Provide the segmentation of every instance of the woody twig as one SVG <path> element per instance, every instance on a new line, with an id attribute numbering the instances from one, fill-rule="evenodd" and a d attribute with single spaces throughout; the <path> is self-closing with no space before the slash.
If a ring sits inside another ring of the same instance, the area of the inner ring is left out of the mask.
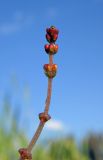
<path id="1" fill-rule="evenodd" d="M 18 160 L 32 160 L 32 156 L 31 152 L 37 141 L 39 137 L 46 122 L 51 119 L 51 116 L 48 114 L 49 110 L 50 103 L 52 90 L 52 81 L 55 76 L 56 76 L 57 70 L 57 65 L 55 64 L 53 64 L 53 55 L 57 53 L 58 49 L 58 45 L 56 44 L 55 43 L 58 37 L 58 32 L 59 34 L 58 28 L 57 30 L 54 26 L 50 26 L 52 27 L 46 29 L 46 38 L 49 43 L 50 44 L 46 44 L 44 48 L 45 48 L 46 53 L 49 55 L 49 64 L 44 64 L 44 67 L 43 65 L 45 75 L 48 77 L 48 83 L 47 96 L 45 104 L 44 112 L 40 113 L 39 116 L 40 122 L 36 131 L 27 148 L 23 148 L 19 149 L 20 159 Z"/>

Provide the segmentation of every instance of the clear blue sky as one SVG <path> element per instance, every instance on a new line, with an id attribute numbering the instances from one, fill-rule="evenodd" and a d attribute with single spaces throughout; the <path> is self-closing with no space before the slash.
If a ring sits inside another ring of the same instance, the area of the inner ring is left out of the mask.
<path id="1" fill-rule="evenodd" d="M 42 66 L 46 63 L 48 63 L 48 57 L 44 50 L 44 45 L 47 43 L 45 39 L 45 29 L 52 25 L 56 26 L 60 31 L 59 38 L 57 42 L 59 46 L 59 52 L 54 57 L 54 63 L 58 64 L 58 73 L 56 77 L 53 81 L 53 89 L 50 110 L 50 114 L 55 121 L 61 121 L 66 131 L 74 133 L 75 136 L 81 136 L 85 134 L 90 130 L 98 131 L 103 131 L 103 59 L 103 0 L 51 0 L 53 1 L 46 0 L 42 1 L 28 0 L 20 0 L 16 1 L 10 0 L 3 0 L 0 4 L 0 105 L 2 103 L 5 92 L 10 92 L 12 99 L 12 104 L 18 104 L 18 105 L 22 111 L 22 116 L 28 123 L 31 136 L 38 122 L 37 114 L 43 111 L 47 89 L 47 79 L 44 74 Z M 15 78 L 16 75 L 17 81 Z"/>

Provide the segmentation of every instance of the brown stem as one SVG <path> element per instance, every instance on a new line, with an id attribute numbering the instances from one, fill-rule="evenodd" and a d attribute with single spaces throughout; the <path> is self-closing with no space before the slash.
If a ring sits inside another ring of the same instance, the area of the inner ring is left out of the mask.
<path id="1" fill-rule="evenodd" d="M 41 122 L 40 123 L 36 131 L 36 132 L 33 137 L 28 146 L 28 151 L 30 151 L 30 153 L 33 147 L 36 143 L 36 142 L 40 135 L 45 123 Z M 48 88 L 46 101 L 45 108 L 44 112 L 47 113 L 48 113 L 50 104 L 51 97 L 52 87 L 52 79 L 49 79 L 48 77 Z"/>
<path id="2" fill-rule="evenodd" d="M 34 135 L 29 144 L 27 148 L 30 153 L 33 147 L 36 143 L 36 142 L 38 139 L 44 126 L 44 123 L 42 122 L 40 122 L 38 127 Z"/>
<path id="3" fill-rule="evenodd" d="M 51 80 L 49 77 L 48 79 L 48 84 L 47 97 L 46 101 L 45 106 L 44 112 L 47 114 L 49 110 L 50 103 L 52 90 L 52 77 Z"/>
<path id="4" fill-rule="evenodd" d="M 48 78 L 48 85 L 47 96 L 45 106 L 44 112 L 47 114 L 49 111 L 50 102 L 51 98 L 52 88 L 52 78 Z M 51 55 L 49 55 L 49 64 L 53 64 L 53 56 Z"/>
<path id="5" fill-rule="evenodd" d="M 43 129 L 45 122 L 42 122 L 40 121 L 39 125 L 34 135 L 29 144 L 27 148 L 29 152 L 31 152 L 39 137 Z M 50 104 L 52 89 L 52 78 L 48 78 L 48 83 L 47 96 L 45 104 L 45 108 L 44 111 L 47 115 L 49 111 L 49 109 Z M 53 64 L 53 56 L 51 55 L 49 55 L 49 64 Z M 18 160 L 23 160 L 21 158 Z"/>
<path id="6" fill-rule="evenodd" d="M 49 55 L 49 64 L 53 64 L 53 55 Z"/>
<path id="7" fill-rule="evenodd" d="M 41 122 L 40 123 L 36 131 L 36 132 L 33 137 L 28 146 L 28 151 L 30 151 L 30 153 L 33 147 L 36 143 L 36 142 L 40 135 L 45 123 Z M 47 96 L 46 101 L 45 108 L 44 112 L 47 113 L 48 113 L 50 104 L 52 89 L 52 78 L 48 78 L 48 85 Z M 52 55 L 49 55 L 49 64 L 52 64 L 53 63 L 53 59 Z"/>

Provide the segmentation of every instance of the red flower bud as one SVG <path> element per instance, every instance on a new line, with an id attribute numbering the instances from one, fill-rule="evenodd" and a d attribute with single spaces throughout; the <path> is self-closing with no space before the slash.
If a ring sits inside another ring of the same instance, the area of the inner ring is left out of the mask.
<path id="1" fill-rule="evenodd" d="M 54 34 L 52 37 L 52 41 L 55 42 L 57 40 L 58 36 L 58 34 Z"/>
<path id="2" fill-rule="evenodd" d="M 52 26 L 51 27 L 46 29 L 46 32 L 51 35 L 58 34 L 59 32 L 58 28 L 57 30 L 56 27 Z"/>
<path id="3" fill-rule="evenodd" d="M 49 43 L 51 42 L 51 38 L 49 34 L 46 34 L 46 38 Z"/>
<path id="4" fill-rule="evenodd" d="M 44 47 L 46 52 L 49 53 L 49 44 L 46 44 Z"/>
<path id="5" fill-rule="evenodd" d="M 52 68 L 53 69 L 51 70 L 56 72 L 57 70 L 57 65 L 55 64 L 53 64 Z"/>
<path id="6" fill-rule="evenodd" d="M 43 68 L 44 68 L 45 73 L 48 78 L 52 78 L 56 76 L 57 69 L 57 65 L 55 64 L 45 64 Z"/>
<path id="7" fill-rule="evenodd" d="M 32 160 L 32 155 L 26 148 L 23 148 L 19 149 L 19 152 L 22 160 L 28 159 L 26 160 Z"/>
<path id="8" fill-rule="evenodd" d="M 52 55 L 57 53 L 58 49 L 58 45 L 56 44 L 51 43 L 51 44 L 48 45 L 47 43 L 45 46 L 45 50 L 47 53 L 48 54 Z"/>
<path id="9" fill-rule="evenodd" d="M 54 42 L 57 40 L 59 31 L 53 26 L 51 26 L 51 27 L 46 29 L 47 35 L 46 33 L 46 38 L 49 43 Z"/>
<path id="10" fill-rule="evenodd" d="M 55 53 L 59 52 L 58 51 L 58 46 L 59 45 L 55 44 Z"/>
<path id="11" fill-rule="evenodd" d="M 45 122 L 51 119 L 51 116 L 50 115 L 45 113 L 44 111 L 43 113 L 41 113 L 39 114 L 39 118 L 41 122 Z"/>
<path id="12" fill-rule="evenodd" d="M 51 54 L 53 54 L 57 53 L 58 49 L 58 45 L 54 44 L 50 44 L 49 47 L 49 53 Z"/>
<path id="13" fill-rule="evenodd" d="M 49 64 L 44 64 L 43 69 L 44 67 L 44 70 L 48 71 L 48 68 Z"/>

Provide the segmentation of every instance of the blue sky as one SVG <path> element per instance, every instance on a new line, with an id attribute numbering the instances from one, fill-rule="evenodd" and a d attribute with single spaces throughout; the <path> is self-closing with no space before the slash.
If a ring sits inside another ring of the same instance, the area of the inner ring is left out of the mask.
<path id="1" fill-rule="evenodd" d="M 11 96 L 12 110 L 17 104 L 22 113 L 21 120 L 21 126 L 25 125 L 24 121 L 28 122 L 26 127 L 29 127 L 28 134 L 32 135 L 38 123 L 38 113 L 42 112 L 44 107 L 47 90 L 47 79 L 43 72 L 43 65 L 48 62 L 48 56 L 44 50 L 44 45 L 47 43 L 45 37 L 45 29 L 52 25 L 56 26 L 60 31 L 59 37 L 57 43 L 59 46 L 59 52 L 54 57 L 54 63 L 58 64 L 58 73 L 56 77 L 53 81 L 53 88 L 50 112 L 53 120 L 47 128 L 53 130 L 59 130 L 66 133 L 73 133 L 76 137 L 81 137 L 91 130 L 98 132 L 103 131 L 103 123 L 102 125 L 103 117 L 103 0 L 68 0 L 46 1 L 48 0 L 41 1 L 29 0 L 31 1 L 23 0 L 21 1 L 5 0 L 0 3 L 0 76 L 0 103 L 2 106 L 4 94 L 8 92 Z M 46 129 L 44 131 L 45 134 Z"/>

